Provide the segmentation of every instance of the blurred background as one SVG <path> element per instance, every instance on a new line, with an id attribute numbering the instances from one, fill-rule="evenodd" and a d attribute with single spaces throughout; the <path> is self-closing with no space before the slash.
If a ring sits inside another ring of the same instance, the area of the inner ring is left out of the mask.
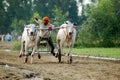
<path id="1" fill-rule="evenodd" d="M 3 41 L 20 41 L 21 37 L 24 27 L 25 24 L 28 24 L 33 23 L 37 25 L 38 26 L 33 20 L 33 17 L 36 17 L 42 19 L 42 17 L 47 16 L 50 18 L 52 24 L 56 27 L 60 26 L 63 23 L 67 20 L 69 20 L 77 25 L 78 27 L 75 45 L 75 47 L 120 47 L 120 0 L 0 0 L 0 40 Z M 52 37 L 55 42 L 56 40 L 56 35 L 57 31 L 53 31 L 52 33 Z M 11 39 L 7 39 L 6 35 L 9 35 Z"/>

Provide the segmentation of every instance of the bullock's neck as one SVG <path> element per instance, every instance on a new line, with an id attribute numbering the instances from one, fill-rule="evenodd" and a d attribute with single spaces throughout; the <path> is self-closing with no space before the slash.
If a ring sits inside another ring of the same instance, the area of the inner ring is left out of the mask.
<path id="1" fill-rule="evenodd" d="M 72 35 L 67 35 L 66 37 L 66 41 L 71 41 L 73 37 Z"/>

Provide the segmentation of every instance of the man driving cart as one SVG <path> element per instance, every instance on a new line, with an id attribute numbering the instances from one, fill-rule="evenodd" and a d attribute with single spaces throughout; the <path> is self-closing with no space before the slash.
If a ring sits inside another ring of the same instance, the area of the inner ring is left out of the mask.
<path id="1" fill-rule="evenodd" d="M 34 18 L 34 21 L 39 24 L 39 26 L 41 29 L 39 34 L 40 38 L 39 36 L 38 47 L 39 45 L 41 40 L 46 40 L 48 43 L 50 47 L 51 55 L 52 53 L 54 57 L 55 56 L 54 49 L 54 45 L 51 38 L 50 33 L 50 32 L 53 27 L 54 26 L 50 23 L 50 19 L 46 16 L 45 17 L 44 16 L 42 20 L 41 20 L 37 18 Z M 46 30 L 47 28 L 49 30 Z M 44 29 L 45 27 L 46 29 Z M 42 28 L 43 28 L 43 29 L 42 30 Z"/>

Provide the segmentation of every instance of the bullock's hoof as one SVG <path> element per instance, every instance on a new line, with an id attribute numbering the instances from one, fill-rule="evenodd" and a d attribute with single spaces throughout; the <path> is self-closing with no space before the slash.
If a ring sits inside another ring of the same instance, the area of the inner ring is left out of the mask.
<path id="1" fill-rule="evenodd" d="M 26 57 L 24 63 L 27 63 L 27 59 Z"/>
<path id="2" fill-rule="evenodd" d="M 27 63 L 28 59 L 29 58 L 25 57 L 24 62 L 25 63 Z"/>
<path id="3" fill-rule="evenodd" d="M 57 58 L 58 57 L 58 53 L 54 56 Z"/>
<path id="4" fill-rule="evenodd" d="M 70 59 L 70 64 L 73 62 L 72 57 Z"/>
<path id="5" fill-rule="evenodd" d="M 70 57 L 67 62 L 69 63 L 67 64 L 71 64 L 73 60 L 72 61 L 72 57 Z"/>
<path id="6" fill-rule="evenodd" d="M 51 53 L 53 54 L 54 57 L 55 55 L 55 53 Z"/>
<path id="7" fill-rule="evenodd" d="M 23 57 L 21 56 L 23 55 L 19 55 L 19 58 Z"/>
<path id="8" fill-rule="evenodd" d="M 28 52 L 28 55 L 31 55 L 32 52 Z"/>
<path id="9" fill-rule="evenodd" d="M 38 56 L 39 60 L 41 57 L 41 55 L 39 53 Z"/>

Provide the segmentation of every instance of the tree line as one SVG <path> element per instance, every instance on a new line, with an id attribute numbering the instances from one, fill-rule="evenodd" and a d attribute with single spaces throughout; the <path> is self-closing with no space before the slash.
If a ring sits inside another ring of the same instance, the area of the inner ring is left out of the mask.
<path id="1" fill-rule="evenodd" d="M 78 23 L 77 24 L 78 28 L 77 37 L 76 41 L 75 46 L 82 47 L 111 47 L 120 46 L 120 1 L 118 0 L 91 0 L 91 4 L 84 5 L 84 0 L 78 0 L 78 1 L 82 7 L 82 11 L 80 16 L 78 16 L 78 8 L 76 0 L 0 0 L 0 17 L 1 15 L 0 22 L 0 34 L 5 34 L 9 32 L 16 33 L 20 35 L 21 35 L 22 32 L 24 27 L 24 24 L 34 23 L 37 25 L 33 20 L 33 17 L 36 17 L 42 19 L 42 17 L 46 16 L 50 17 L 51 21 L 51 23 L 57 26 L 61 25 L 64 21 L 69 20 L 72 22 Z M 56 38 L 54 37 L 53 37 L 54 39 Z"/>
<path id="2" fill-rule="evenodd" d="M 70 20 L 76 22 L 78 22 L 78 14 L 77 16 L 78 10 L 76 5 L 76 1 L 74 0 L 56 0 L 58 1 L 54 0 L 0 0 L 0 14 L 1 18 L 0 25 L 0 33 L 4 33 L 12 31 L 19 33 L 21 33 L 21 30 L 23 30 L 23 24 L 28 24 L 34 21 L 31 21 L 33 17 L 37 17 L 41 18 L 45 16 L 47 16 L 52 20 L 50 21 L 54 24 L 57 24 L 58 25 L 62 23 L 66 20 Z"/>
<path id="3" fill-rule="evenodd" d="M 118 0 L 98 0 L 98 3 L 96 5 L 92 5 L 87 8 L 89 8 L 87 12 L 87 18 L 82 25 L 81 28 L 79 35 L 79 39 L 77 43 L 82 45 L 85 46 L 89 47 L 93 46 L 98 47 L 119 47 L 120 45 L 120 1 Z"/>

